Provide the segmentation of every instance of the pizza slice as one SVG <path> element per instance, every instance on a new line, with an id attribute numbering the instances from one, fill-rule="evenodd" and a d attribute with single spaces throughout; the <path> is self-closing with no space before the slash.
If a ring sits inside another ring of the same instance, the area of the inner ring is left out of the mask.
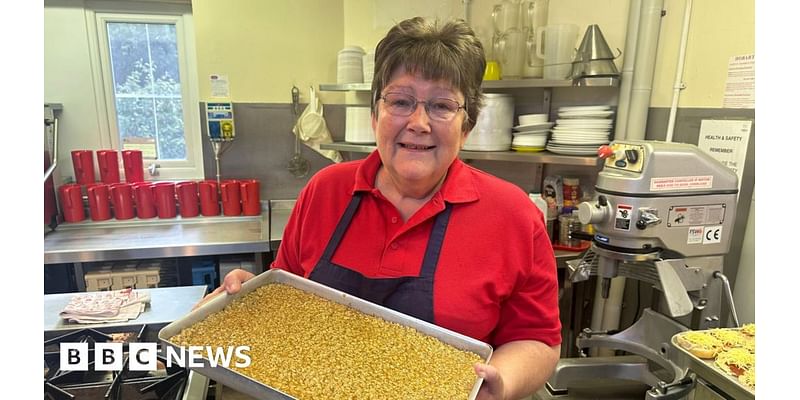
<path id="1" fill-rule="evenodd" d="M 755 390 L 755 369 L 754 367 L 747 370 L 741 375 L 738 377 L 738 381 L 743 385 L 748 387 L 753 390 Z"/>
<path id="2" fill-rule="evenodd" d="M 715 365 L 728 374 L 738 378 L 748 370 L 753 369 L 755 362 L 755 355 L 744 348 L 732 348 L 721 352 L 716 356 Z"/>
<path id="3" fill-rule="evenodd" d="M 706 332 L 698 331 L 690 331 L 677 336 L 676 340 L 680 346 L 688 351 L 695 356 L 702 359 L 713 359 L 718 353 L 720 351 L 724 349 L 724 345 L 720 340 Z"/>
<path id="4" fill-rule="evenodd" d="M 729 349 L 743 346 L 748 338 L 749 337 L 738 330 L 727 329 L 718 328 L 709 330 L 709 334 L 713 336 L 723 343 L 723 346 L 727 349 Z"/>

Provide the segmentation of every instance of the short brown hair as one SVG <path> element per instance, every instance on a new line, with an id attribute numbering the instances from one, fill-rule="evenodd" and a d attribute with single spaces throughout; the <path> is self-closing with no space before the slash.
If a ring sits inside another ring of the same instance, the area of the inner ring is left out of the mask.
<path id="1" fill-rule="evenodd" d="M 462 20 L 450 21 L 439 27 L 438 21 L 430 22 L 421 17 L 415 17 L 396 24 L 378 44 L 375 53 L 375 62 L 374 79 L 372 83 L 372 111 L 377 112 L 376 105 L 383 89 L 388 83 L 393 73 L 401 66 L 410 73 L 420 73 L 423 78 L 433 80 L 444 80 L 462 92 L 465 98 L 465 106 L 468 117 L 462 126 L 465 131 L 471 130 L 483 105 L 483 97 L 481 88 L 486 62 L 482 44 L 468 24 Z"/>

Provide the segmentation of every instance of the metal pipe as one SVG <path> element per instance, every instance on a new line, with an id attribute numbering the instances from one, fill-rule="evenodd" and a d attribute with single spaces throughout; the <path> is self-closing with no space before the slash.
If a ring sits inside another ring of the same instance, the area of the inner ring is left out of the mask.
<path id="1" fill-rule="evenodd" d="M 49 178 L 55 169 L 57 165 L 58 135 L 58 119 L 54 117 L 53 126 L 54 131 L 53 140 L 53 153 L 52 157 L 53 159 L 52 164 L 44 174 L 44 183 Z"/>
<path id="2" fill-rule="evenodd" d="M 590 329 L 595 332 L 601 331 L 602 327 L 603 313 L 606 300 L 602 295 L 602 277 L 598 275 L 591 316 Z M 599 356 L 599 348 L 589 348 L 589 355 L 593 357 Z"/>
<path id="3" fill-rule="evenodd" d="M 735 327 L 739 327 L 740 326 L 733 299 L 733 297 L 729 281 L 723 273 L 719 271 L 716 271 L 713 273 L 713 277 L 721 280 L 725 289 L 725 294 L 728 302 Z"/>
<path id="4" fill-rule="evenodd" d="M 665 141 L 670 142 L 672 141 L 680 92 L 686 87 L 682 81 L 685 59 L 685 54 L 687 45 L 690 22 L 691 17 L 693 0 L 687 0 L 684 16 L 679 53 L 675 81 L 673 87 L 673 95 Z"/>
<path id="5" fill-rule="evenodd" d="M 619 99 L 616 116 L 616 124 L 614 138 L 618 141 L 626 138 L 627 121 L 630 104 L 630 96 L 633 78 L 635 71 L 635 62 L 641 6 L 641 0 L 631 0 L 629 6 L 625 48 L 625 53 L 621 74 Z"/>
<path id="6" fill-rule="evenodd" d="M 606 331 L 613 331 L 619 329 L 619 323 L 621 314 L 622 304 L 626 283 L 626 278 L 622 276 L 618 276 L 611 279 L 609 294 L 604 303 L 601 326 L 601 330 Z M 605 348 L 597 352 L 601 356 L 610 356 L 614 355 L 614 350 Z"/>
<path id="7" fill-rule="evenodd" d="M 636 72 L 633 78 L 629 112 L 626 130 L 626 139 L 644 139 L 652 89 L 652 85 L 658 46 L 658 41 L 662 15 L 663 0 L 644 0 L 642 6 L 636 57 Z"/>

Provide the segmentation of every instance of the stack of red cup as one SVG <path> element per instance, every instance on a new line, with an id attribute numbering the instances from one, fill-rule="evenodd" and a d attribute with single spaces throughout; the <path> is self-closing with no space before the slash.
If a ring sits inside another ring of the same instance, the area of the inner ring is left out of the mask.
<path id="1" fill-rule="evenodd" d="M 83 196 L 88 198 L 88 215 L 92 221 L 104 221 L 113 218 L 118 220 L 159 218 L 163 219 L 174 218 L 179 214 L 183 219 L 201 216 L 252 216 L 261 214 L 259 181 L 254 179 L 226 180 L 219 183 L 215 180 L 168 182 L 145 182 L 143 160 L 141 150 L 96 150 L 96 155 L 100 180 L 95 182 L 95 168 L 92 150 L 75 150 L 71 152 L 76 183 L 62 185 L 58 190 L 63 219 L 67 222 L 79 222 L 87 219 Z M 120 152 L 123 162 L 124 183 L 121 180 L 119 162 Z"/>

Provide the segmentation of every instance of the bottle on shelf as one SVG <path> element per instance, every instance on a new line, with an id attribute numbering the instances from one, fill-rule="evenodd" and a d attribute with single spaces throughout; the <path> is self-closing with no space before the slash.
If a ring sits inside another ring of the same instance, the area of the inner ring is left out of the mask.
<path id="1" fill-rule="evenodd" d="M 539 208 L 542 213 L 545 224 L 547 224 L 547 218 L 548 208 L 547 201 L 543 197 L 541 193 L 537 192 L 529 193 L 529 197 L 535 205 Z"/>

